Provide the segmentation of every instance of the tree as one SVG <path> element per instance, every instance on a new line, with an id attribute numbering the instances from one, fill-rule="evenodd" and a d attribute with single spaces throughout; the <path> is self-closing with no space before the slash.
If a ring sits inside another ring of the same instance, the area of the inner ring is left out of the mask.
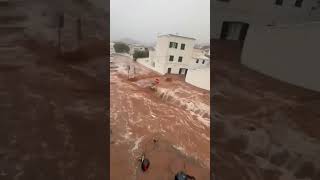
<path id="1" fill-rule="evenodd" d="M 123 43 L 115 43 L 114 46 L 115 52 L 118 53 L 128 53 L 130 50 L 129 46 Z"/>
<path id="2" fill-rule="evenodd" d="M 134 51 L 133 58 L 135 60 L 139 58 L 144 58 L 149 57 L 149 52 L 147 48 L 146 47 L 145 51 Z"/>

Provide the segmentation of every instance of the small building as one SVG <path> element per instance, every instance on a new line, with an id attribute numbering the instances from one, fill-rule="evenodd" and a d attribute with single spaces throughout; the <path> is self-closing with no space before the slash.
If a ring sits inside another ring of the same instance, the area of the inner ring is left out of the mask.
<path id="1" fill-rule="evenodd" d="M 206 57 L 210 57 L 210 48 L 208 48 L 204 50 L 204 54 Z"/>
<path id="2" fill-rule="evenodd" d="M 110 42 L 110 55 L 114 54 L 115 52 L 114 46 L 114 42 Z"/>
<path id="3" fill-rule="evenodd" d="M 129 44 L 130 51 L 129 52 L 130 55 L 133 55 L 135 51 L 145 51 L 146 49 L 143 45 L 135 44 Z"/>
<path id="4" fill-rule="evenodd" d="M 192 60 L 189 65 L 190 69 L 194 69 L 201 68 L 205 67 L 210 66 L 210 59 L 204 55 L 203 54 L 201 55 L 194 55 L 192 58 Z"/>
<path id="5" fill-rule="evenodd" d="M 314 17 L 310 15 L 316 14 L 312 12 L 317 5 L 317 0 L 270 0 L 244 0 L 240 1 L 228 0 L 213 0 L 213 11 L 215 12 L 215 16 L 213 16 L 213 39 L 244 41 L 246 37 L 248 29 L 249 29 L 253 26 L 273 26 L 279 24 L 293 24 L 302 23 L 308 21 L 315 21 Z"/>
<path id="6" fill-rule="evenodd" d="M 203 89 L 210 91 L 210 67 L 203 67 L 205 68 L 191 69 L 190 70 L 186 76 L 186 77 L 185 81 L 190 84 L 200 88 Z"/>

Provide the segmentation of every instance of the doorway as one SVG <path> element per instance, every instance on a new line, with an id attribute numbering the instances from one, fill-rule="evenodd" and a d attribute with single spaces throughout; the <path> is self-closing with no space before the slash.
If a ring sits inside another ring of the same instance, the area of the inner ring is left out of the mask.
<path id="1" fill-rule="evenodd" d="M 170 74 L 171 74 L 171 68 L 168 68 L 168 69 L 167 73 Z"/>
<path id="2" fill-rule="evenodd" d="M 224 21 L 222 25 L 221 34 L 220 39 L 225 40 L 237 40 L 244 41 L 249 27 L 249 25 L 248 23 L 238 22 L 234 22 Z"/>
<path id="3" fill-rule="evenodd" d="M 186 76 L 188 69 L 184 68 L 180 68 L 179 70 L 179 74 L 182 75 Z"/>

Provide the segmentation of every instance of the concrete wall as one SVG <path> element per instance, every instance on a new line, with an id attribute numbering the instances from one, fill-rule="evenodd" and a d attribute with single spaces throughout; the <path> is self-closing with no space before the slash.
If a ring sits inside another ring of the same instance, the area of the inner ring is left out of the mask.
<path id="1" fill-rule="evenodd" d="M 129 54 L 133 55 L 135 51 L 145 51 L 145 47 L 141 46 L 133 45 L 129 45 L 130 51 L 129 49 Z"/>
<path id="2" fill-rule="evenodd" d="M 114 44 L 113 42 L 110 42 L 110 54 L 114 54 L 115 53 Z"/>
<path id="3" fill-rule="evenodd" d="M 281 80 L 300 86 L 310 89 L 320 91 L 320 82 L 318 79 L 320 76 L 319 66 L 320 68 L 320 57 L 319 48 L 320 38 L 319 34 L 320 30 L 320 23 L 308 23 L 306 24 L 291 25 L 285 26 L 271 27 L 264 27 L 249 29 L 242 53 L 242 63 L 247 66 L 260 72 Z"/>
<path id="4" fill-rule="evenodd" d="M 210 67 L 206 68 L 192 70 L 189 70 L 186 77 L 185 81 L 188 83 L 200 88 L 211 91 L 210 90 Z"/>
<path id="5" fill-rule="evenodd" d="M 316 5 L 316 0 L 304 0 L 300 8 L 294 6 L 296 0 L 284 0 L 282 6 L 275 5 L 275 0 L 244 0 L 238 1 L 232 0 L 228 2 L 222 2 L 217 0 L 213 0 L 213 11 L 215 14 L 213 17 L 213 38 L 217 39 L 221 37 L 220 36 L 223 21 L 238 21 L 250 24 L 249 29 L 253 26 L 264 26 L 268 24 L 274 23 L 279 24 L 290 24 L 301 23 L 307 21 L 314 21 L 316 17 L 311 17 L 311 8 Z M 317 14 L 315 11 L 313 14 Z"/>

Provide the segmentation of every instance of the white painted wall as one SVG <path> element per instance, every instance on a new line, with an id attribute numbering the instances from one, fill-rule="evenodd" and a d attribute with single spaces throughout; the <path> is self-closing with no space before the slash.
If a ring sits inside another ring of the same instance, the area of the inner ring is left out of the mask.
<path id="1" fill-rule="evenodd" d="M 160 73 L 162 74 L 166 74 L 168 70 L 168 68 L 172 68 L 171 73 L 176 74 L 178 74 L 180 68 L 187 68 L 188 70 L 188 66 L 192 59 L 193 48 L 195 43 L 195 40 L 193 39 L 181 37 L 165 35 L 161 36 L 159 36 L 157 40 L 157 44 L 155 48 L 155 54 L 151 59 L 155 64 L 155 70 Z M 178 47 L 177 49 L 173 48 L 169 48 L 169 43 L 171 42 L 176 42 L 178 43 Z M 170 54 L 174 56 L 174 58 L 173 62 L 169 61 Z M 181 51 L 181 43 L 185 44 L 185 49 Z M 181 56 L 182 58 L 182 62 L 178 62 L 178 57 Z"/>
<path id="2" fill-rule="evenodd" d="M 114 54 L 115 53 L 114 44 L 113 42 L 110 42 L 110 54 Z"/>
<path id="3" fill-rule="evenodd" d="M 195 69 L 202 68 L 210 66 L 210 62 L 209 58 L 205 57 L 201 58 L 201 57 L 197 58 L 193 58 L 189 65 L 189 69 Z M 197 64 L 197 60 L 199 60 L 198 62 Z M 204 60 L 204 64 L 203 62 Z"/>
<path id="4" fill-rule="evenodd" d="M 313 90 L 320 91 L 320 80 L 319 82 L 320 73 L 319 69 L 320 65 L 320 55 L 319 51 L 320 35 L 319 36 L 320 28 L 320 23 L 309 23 L 305 24 L 301 24 L 275 27 L 262 27 L 249 29 L 242 53 L 242 63 L 247 66 L 260 72 L 281 80 L 287 82 Z"/>
<path id="5" fill-rule="evenodd" d="M 200 88 L 210 91 L 210 69 L 208 66 L 207 68 L 203 68 L 191 70 L 188 71 L 185 81 L 188 83 Z"/>
<path id="6" fill-rule="evenodd" d="M 279 24 L 291 24 L 300 23 L 308 21 L 315 21 L 317 17 L 311 17 L 311 8 L 316 5 L 316 0 L 304 0 L 300 8 L 294 6 L 296 0 L 283 0 L 283 5 L 281 6 L 275 5 L 275 0 L 240 0 L 242 1 L 231 0 L 228 2 L 222 2 L 217 0 L 213 0 L 213 11 L 215 14 L 213 17 L 213 38 L 220 38 L 220 35 L 223 21 L 238 21 L 250 24 L 249 29 L 253 26 L 264 26 L 268 24 L 274 23 Z M 320 20 L 320 16 L 318 16 L 318 20 Z M 313 14 L 317 14 L 315 11 Z"/>

